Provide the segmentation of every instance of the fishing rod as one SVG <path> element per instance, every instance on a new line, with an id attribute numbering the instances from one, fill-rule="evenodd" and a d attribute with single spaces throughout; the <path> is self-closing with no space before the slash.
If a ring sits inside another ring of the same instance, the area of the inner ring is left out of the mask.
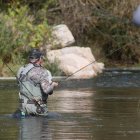
<path id="1" fill-rule="evenodd" d="M 97 62 L 96 60 L 92 61 L 92 62 L 75 71 L 75 72 L 67 76 L 66 78 L 65 77 L 63 81 L 68 80 L 72 76 L 85 68 L 93 64 L 96 62 Z M 120 49 L 122 49 L 122 47 L 120 47 L 112 51 L 112 52 L 106 55 L 106 57 L 112 55 L 114 53 L 120 50 Z M 104 59 L 104 57 L 101 58 L 97 60 L 100 61 Z M 126 47 L 126 46 L 125 46 Z M 124 48 L 124 47 L 123 47 Z"/>
<path id="2" fill-rule="evenodd" d="M 3 61 L 3 62 L 14 75 L 16 77 L 17 81 L 21 83 L 28 91 L 32 96 L 34 95 L 29 91 L 29 89 L 23 84 L 22 80 L 21 82 L 20 80 L 16 75 L 12 69 L 8 66 L 8 64 Z M 28 98 L 29 98 L 29 97 L 28 96 Z"/>
<path id="3" fill-rule="evenodd" d="M 10 68 L 8 64 L 3 61 L 5 60 L 2 60 L 3 62 L 14 75 L 16 77 L 17 81 L 23 85 L 33 98 L 33 100 L 35 103 L 36 104 L 40 107 L 42 106 L 38 103 L 38 102 L 34 97 L 34 96 L 31 92 L 24 84 L 16 75 L 14 71 Z M 30 100 L 31 100 L 28 96 L 22 93 L 22 94 Z M 41 109 L 42 109 L 42 108 L 41 107 Z"/>
<path id="4" fill-rule="evenodd" d="M 65 80 L 68 80 L 72 76 L 76 74 L 77 73 L 85 68 L 95 63 L 95 62 L 103 60 L 105 56 L 107 57 L 108 56 L 112 55 L 114 53 L 125 47 L 120 47 L 112 51 L 113 51 L 103 57 L 97 60 L 97 61 L 95 60 L 90 63 L 82 67 L 71 74 L 67 76 L 66 76 L 66 78 L 64 78 L 64 80 L 61 81 L 65 81 Z M 22 81 L 19 80 L 18 78 L 12 69 L 7 65 L 7 63 L 4 62 L 2 59 L 3 63 L 8 67 L 11 72 L 13 73 L 17 80 L 20 81 L 23 84 Z M 29 91 L 26 87 L 27 90 Z M 33 96 L 33 95 L 31 94 Z M 125 46 L 126 47 L 126 46 Z"/>

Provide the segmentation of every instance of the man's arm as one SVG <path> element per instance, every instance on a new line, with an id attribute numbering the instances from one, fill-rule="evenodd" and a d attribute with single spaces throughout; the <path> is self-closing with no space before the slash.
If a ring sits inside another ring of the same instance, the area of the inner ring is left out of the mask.
<path id="1" fill-rule="evenodd" d="M 57 84 L 59 83 L 53 82 L 50 84 L 47 80 L 43 80 L 42 82 L 41 80 L 41 87 L 44 93 L 47 94 L 51 95 L 52 94 L 55 87 L 59 85 Z"/>

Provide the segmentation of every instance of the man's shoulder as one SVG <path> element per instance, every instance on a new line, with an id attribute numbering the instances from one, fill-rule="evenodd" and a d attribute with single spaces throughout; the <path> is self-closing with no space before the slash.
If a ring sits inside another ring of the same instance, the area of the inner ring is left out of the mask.
<path id="1" fill-rule="evenodd" d="M 33 67 L 35 68 L 31 69 L 30 73 L 37 73 L 41 74 L 42 73 L 46 73 L 46 70 L 42 67 L 38 67 L 40 66 L 36 67 Z"/>
<path id="2" fill-rule="evenodd" d="M 28 73 L 28 77 L 32 78 L 31 79 L 40 81 L 44 79 L 50 80 L 48 79 L 49 77 L 48 71 L 44 68 L 42 67 L 35 67 Z M 51 79 L 51 78 L 50 77 L 50 79 Z"/>

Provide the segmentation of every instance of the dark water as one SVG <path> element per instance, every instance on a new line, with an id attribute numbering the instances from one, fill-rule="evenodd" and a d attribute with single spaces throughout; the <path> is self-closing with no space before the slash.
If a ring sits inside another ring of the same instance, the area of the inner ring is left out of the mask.
<path id="1" fill-rule="evenodd" d="M 50 112 L 48 118 L 37 117 L 33 117 L 21 119 L 15 119 L 10 116 L 16 109 L 18 105 L 18 92 L 17 88 L 9 87 L 1 84 L 0 95 L 0 140 L 75 140 L 73 139 L 80 140 L 140 140 L 140 85 L 139 75 L 128 75 L 124 74 L 120 76 L 104 75 L 98 79 L 96 79 L 96 87 L 95 85 L 95 81 L 90 80 L 84 81 L 70 81 L 62 85 L 65 86 L 56 90 L 53 95 L 49 97 L 48 103 L 48 107 Z M 125 81 L 126 77 L 128 79 Z M 80 82 L 81 88 L 79 85 Z M 72 88 L 72 84 L 74 88 Z"/>

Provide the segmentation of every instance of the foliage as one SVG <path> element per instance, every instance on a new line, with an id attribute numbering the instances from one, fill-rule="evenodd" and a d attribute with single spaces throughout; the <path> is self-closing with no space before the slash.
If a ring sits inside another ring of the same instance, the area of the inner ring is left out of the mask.
<path id="1" fill-rule="evenodd" d="M 59 61 L 57 60 L 54 61 L 54 63 L 48 63 L 50 62 L 46 59 L 45 63 L 45 67 L 50 71 L 52 71 L 50 72 L 54 75 L 52 76 L 58 76 L 62 75 L 62 72 L 59 68 Z"/>
<path id="2" fill-rule="evenodd" d="M 100 9 L 97 10 L 97 13 L 94 13 L 94 15 L 97 20 L 98 25 L 96 25 L 92 31 L 92 32 L 95 36 L 99 35 L 98 36 L 97 38 L 99 43 L 101 39 L 102 40 L 101 47 L 102 47 L 104 52 L 108 59 L 110 59 L 112 61 L 116 61 L 127 64 L 131 64 L 131 65 L 139 62 L 140 60 L 140 50 L 138 47 L 138 45 L 140 41 L 139 37 L 139 33 L 140 33 L 137 27 L 135 27 L 132 23 L 132 18 L 131 18 L 134 8 L 135 7 L 137 3 L 134 3 L 134 1 L 129 1 L 124 0 L 120 2 L 119 1 L 113 2 L 111 4 L 108 10 L 108 7 L 109 1 L 107 0 L 106 2 L 102 3 L 104 6 L 103 8 L 100 4 Z"/>
<path id="3" fill-rule="evenodd" d="M 0 15 L 0 30 L 1 28 L 0 37 L 0 43 L 1 41 L 0 48 L 0 55 L 3 56 L 7 55 L 12 54 L 12 58 L 14 55 L 18 55 L 19 57 L 19 53 L 24 54 L 23 52 L 28 50 L 31 47 L 43 47 L 49 39 L 50 34 L 50 30 L 46 20 L 39 24 L 34 24 L 34 18 L 33 16 L 28 14 L 29 9 L 25 6 L 23 7 L 22 7 L 14 9 L 10 8 L 6 14 L 2 13 Z"/>
<path id="4" fill-rule="evenodd" d="M 117 0 L 113 1 L 107 0 L 104 1 L 100 0 L 77 0 L 73 1 L 69 0 L 66 1 L 64 0 L 59 1 L 59 2 L 61 10 L 64 16 L 63 18 L 64 18 L 65 23 L 69 26 L 77 40 L 86 44 L 91 41 L 91 47 L 94 47 L 94 44 L 99 44 L 98 47 L 102 48 L 102 52 L 103 51 L 106 58 L 111 60 L 112 61 L 118 61 L 118 62 L 131 64 L 138 63 L 140 60 L 140 49 L 138 48 L 140 40 L 139 36 L 140 34 L 139 29 L 132 24 L 132 15 L 134 10 L 139 3 L 139 0 L 121 0 L 123 1 Z M 113 54 L 111 53 L 114 52 Z"/>
<path id="5" fill-rule="evenodd" d="M 131 21 L 132 19 L 132 14 L 135 9 L 139 4 L 139 0 L 117 0 L 113 1 L 107 0 L 50 0 L 23 0 L 25 1 L 17 0 L 2 0 L 0 3 L 1 10 L 0 17 L 0 43 L 0 57 L 4 57 L 8 60 L 14 59 L 14 63 L 24 61 L 26 57 L 26 53 L 30 47 L 43 47 L 50 42 L 51 30 L 48 24 L 54 25 L 58 24 L 63 23 L 67 24 L 76 39 L 78 44 L 89 46 L 93 49 L 93 54 L 99 59 L 104 56 L 107 60 L 108 65 L 110 61 L 114 61 L 115 63 L 130 64 L 132 65 L 138 63 L 140 60 L 140 50 L 139 46 L 140 40 L 139 36 L 140 34 L 139 28 L 133 25 Z M 48 64 L 50 68 L 53 67 L 55 74 L 56 68 L 54 64 Z M 94 54 L 94 53 L 98 52 L 98 54 Z"/>

